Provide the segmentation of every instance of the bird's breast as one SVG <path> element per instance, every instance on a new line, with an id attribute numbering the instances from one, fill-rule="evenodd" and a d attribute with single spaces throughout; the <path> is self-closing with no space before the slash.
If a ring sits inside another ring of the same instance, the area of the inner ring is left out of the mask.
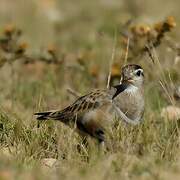
<path id="1" fill-rule="evenodd" d="M 138 88 L 134 87 L 130 88 L 132 89 L 128 89 L 123 92 L 115 99 L 115 103 L 116 103 L 118 108 L 129 118 L 133 120 L 141 117 L 144 111 L 144 97 L 143 92 L 141 92 Z"/>

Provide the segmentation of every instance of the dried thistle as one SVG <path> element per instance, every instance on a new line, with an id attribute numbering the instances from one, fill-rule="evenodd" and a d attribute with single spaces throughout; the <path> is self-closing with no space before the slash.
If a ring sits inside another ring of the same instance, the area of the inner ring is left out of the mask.
<path id="1" fill-rule="evenodd" d="M 17 50 L 14 52 L 18 55 L 23 55 L 25 52 L 28 46 L 29 45 L 25 42 L 21 42 L 17 47 Z"/>
<path id="2" fill-rule="evenodd" d="M 0 63 L 4 65 L 7 62 L 13 63 L 12 62 L 18 59 L 20 59 L 24 57 L 24 55 L 27 45 L 27 43 L 23 42 L 21 42 L 20 37 L 21 39 L 22 31 L 16 27 L 13 24 L 9 24 L 5 26 L 2 37 L 0 37 L 0 45 L 1 57 L 1 61 L 4 63 Z"/>
<path id="3" fill-rule="evenodd" d="M 141 37 L 146 36 L 150 33 L 151 29 L 148 25 L 144 25 L 142 24 L 140 25 L 136 25 L 131 27 L 130 30 L 133 35 L 133 36 L 137 36 Z"/>
<path id="4" fill-rule="evenodd" d="M 111 70 L 112 74 L 112 77 L 117 77 L 118 76 L 119 78 L 120 74 L 120 70 L 121 68 L 119 63 L 113 63 Z"/>
<path id="5" fill-rule="evenodd" d="M 9 24 L 5 26 L 4 29 L 4 35 L 7 37 L 11 37 L 11 35 L 15 32 L 16 28 L 15 25 L 11 24 Z"/>
<path id="6" fill-rule="evenodd" d="M 57 64 L 58 63 L 57 50 L 56 46 L 53 44 L 49 44 L 48 49 L 47 47 L 47 51 L 51 57 L 50 56 L 49 61 L 46 62 L 53 63 Z"/>
<path id="7" fill-rule="evenodd" d="M 121 79 L 120 73 L 121 65 L 119 63 L 115 62 L 114 62 L 111 67 L 111 73 L 110 86 L 111 86 L 115 84 L 120 82 L 120 77 Z"/>
<path id="8" fill-rule="evenodd" d="M 176 23 L 174 18 L 173 16 L 169 16 L 165 21 L 155 24 L 154 29 L 157 33 L 157 36 L 154 42 L 152 43 L 154 47 L 156 47 L 161 44 L 161 41 L 165 34 L 167 32 L 171 31 L 172 28 L 176 27 Z"/>
<path id="9" fill-rule="evenodd" d="M 129 45 L 130 55 L 130 59 L 133 58 L 140 56 L 138 55 L 143 55 L 146 51 L 151 57 L 151 53 L 150 52 L 153 47 L 155 48 L 159 46 L 166 33 L 171 31 L 175 26 L 176 28 L 176 23 L 174 17 L 172 16 L 170 16 L 165 19 L 166 20 L 153 24 L 155 25 L 140 24 L 136 24 L 132 25 L 127 28 L 127 32 L 122 34 L 124 35 L 122 41 L 124 45 L 124 47 L 127 47 L 128 37 L 130 37 L 130 41 L 131 40 Z M 128 34 L 128 36 L 126 36 L 123 34 Z"/>
<path id="10" fill-rule="evenodd" d="M 56 46 L 53 44 L 49 44 L 47 48 L 47 52 L 50 54 L 55 54 L 57 50 Z"/>
<path id="11" fill-rule="evenodd" d="M 96 65 L 92 66 L 89 70 L 89 73 L 92 77 L 97 78 L 99 75 L 99 67 Z"/>

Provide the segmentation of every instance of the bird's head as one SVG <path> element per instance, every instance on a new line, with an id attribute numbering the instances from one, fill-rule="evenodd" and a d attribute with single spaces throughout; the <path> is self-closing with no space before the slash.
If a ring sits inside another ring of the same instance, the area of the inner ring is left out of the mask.
<path id="1" fill-rule="evenodd" d="M 138 65 L 134 64 L 128 64 L 130 65 L 126 65 L 122 68 L 121 77 L 121 83 L 126 82 L 138 87 L 141 87 L 143 85 L 144 79 L 144 75 L 142 67 Z"/>

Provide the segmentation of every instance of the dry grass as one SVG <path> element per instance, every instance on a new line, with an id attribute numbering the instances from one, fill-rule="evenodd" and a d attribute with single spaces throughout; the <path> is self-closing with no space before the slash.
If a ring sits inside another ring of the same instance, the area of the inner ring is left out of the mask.
<path id="1" fill-rule="evenodd" d="M 10 52 L 1 44 L 0 58 L 2 65 L 0 72 L 0 98 L 1 102 L 0 111 L 0 179 L 111 179 L 180 179 L 180 161 L 179 156 L 180 140 L 179 119 L 169 119 L 165 116 L 161 117 L 161 110 L 168 105 L 180 106 L 178 100 L 173 99 L 174 89 L 180 82 L 179 39 L 179 25 L 174 29 L 174 23 L 168 32 L 163 32 L 163 36 L 159 37 L 158 32 L 153 29 L 154 25 L 159 21 L 159 29 L 169 14 L 173 15 L 178 23 L 179 19 L 179 1 L 167 2 L 167 8 L 162 9 L 163 0 L 155 1 L 149 1 L 146 5 L 141 1 L 118 1 L 114 0 L 96 1 L 88 1 L 78 0 L 76 4 L 71 1 L 53 1 L 48 6 L 49 1 L 30 1 L 25 5 L 23 0 L 10 1 L 2 0 L 3 8 L 0 12 L 0 25 L 4 28 L 6 23 L 12 26 L 6 26 L 5 31 L 1 28 L 0 39 L 6 37 L 8 32 L 12 33 L 12 28 L 22 29 L 22 34 L 13 43 L 3 44 L 7 46 L 14 45 Z M 89 139 L 90 147 L 85 147 L 77 133 L 60 123 L 51 121 L 38 123 L 32 114 L 37 111 L 62 108 L 74 100 L 74 96 L 67 92 L 68 87 L 83 95 L 93 88 L 106 88 L 110 65 L 112 64 L 112 77 L 110 84 L 119 82 L 120 78 L 117 73 L 124 62 L 141 64 L 145 70 L 145 78 L 146 110 L 143 123 L 135 127 L 118 122 L 116 127 L 112 128 L 109 134 L 110 141 L 109 150 L 105 153 L 99 152 L 95 141 Z M 154 49 L 150 46 L 148 52 L 142 53 L 143 47 L 154 44 L 160 37 L 160 42 Z M 151 42 L 150 34 L 146 34 L 147 26 L 155 31 Z M 133 27 L 137 30 L 140 26 L 140 35 L 130 34 Z M 137 17 L 129 27 L 126 22 L 131 18 Z M 131 36 L 122 36 L 122 32 Z M 41 2 L 45 4 L 41 8 Z M 151 53 L 151 59 L 147 53 Z M 138 43 L 139 48 L 134 43 Z"/>

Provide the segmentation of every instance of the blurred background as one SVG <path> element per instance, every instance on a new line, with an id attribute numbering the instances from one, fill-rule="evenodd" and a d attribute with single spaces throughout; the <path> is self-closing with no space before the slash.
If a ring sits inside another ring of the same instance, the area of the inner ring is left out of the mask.
<path id="1" fill-rule="evenodd" d="M 58 165 L 60 171 L 51 173 L 57 177 L 71 179 L 74 175 L 77 179 L 85 177 L 91 179 L 93 172 L 98 171 L 93 177 L 97 179 L 103 179 L 108 171 L 111 177 L 151 179 L 157 177 L 174 177 L 174 169 L 179 171 L 179 128 L 180 110 L 179 106 L 180 94 L 180 29 L 179 25 L 180 19 L 179 13 L 180 1 L 175 0 L 73 0 L 0 0 L 0 99 L 1 103 L 0 134 L 0 162 L 0 176 L 10 179 L 17 174 L 30 179 L 47 177 L 44 172 L 44 166 L 51 168 L 58 159 L 61 166 Z M 79 151 L 76 145 L 82 143 L 77 135 L 60 123 L 49 122 L 38 125 L 33 116 L 33 112 L 54 109 L 59 109 L 64 107 L 75 99 L 67 89 L 83 94 L 94 88 L 106 88 L 109 71 L 111 71 L 111 85 L 119 83 L 121 67 L 126 63 L 133 63 L 140 64 L 145 72 L 145 79 L 146 110 L 143 124 L 134 128 L 122 126 L 112 134 L 112 147 L 106 155 L 94 158 L 96 153 L 89 151 L 84 147 Z M 37 169 L 43 164 L 42 177 Z M 177 162 L 175 168 L 170 165 Z M 27 174 L 28 169 L 34 173 Z"/>
<path id="2" fill-rule="evenodd" d="M 16 44 L 12 51 L 3 52 L 6 60 L 11 57 L 9 62 L 13 61 L 13 52 L 22 51 L 27 57 L 14 57 L 22 61 L 15 62 L 13 66 L 16 80 L 13 82 L 19 82 L 18 87 L 25 87 L 21 81 L 28 83 L 30 81 L 35 84 L 39 83 L 39 79 L 44 81 L 53 83 L 52 91 L 54 92 L 54 87 L 63 89 L 72 88 L 79 92 L 83 92 L 95 87 L 106 87 L 110 64 L 113 58 L 112 69 L 112 74 L 119 79 L 121 66 L 125 63 L 126 54 L 128 58 L 128 63 L 140 63 L 145 69 L 147 73 L 147 81 L 151 80 L 151 82 L 160 78 L 160 70 L 157 68 L 153 74 L 151 68 L 155 68 L 147 52 L 142 52 L 144 47 L 151 42 L 155 46 L 157 58 L 164 70 L 165 75 L 172 83 L 178 83 L 179 53 L 179 26 L 175 26 L 179 19 L 179 1 L 157 0 L 148 1 L 140 0 L 97 0 L 87 1 L 79 0 L 75 1 L 55 0 L 33 0 L 29 1 L 19 0 L 0 0 L 0 29 L 2 36 L 2 42 L 4 42 L 5 36 L 9 33 L 17 31 L 17 36 L 13 42 L 8 44 Z M 1 68 L 1 72 L 12 73 L 3 60 L 2 65 L 7 67 Z M 7 82 L 11 81 L 8 75 L 3 76 Z M 169 24 L 168 28 L 162 25 L 166 20 Z M 49 96 L 49 91 L 43 95 L 44 98 Z M 50 65 L 45 66 L 42 62 L 48 62 Z M 60 62 L 61 66 L 50 62 Z M 30 59 L 34 62 L 29 64 Z M 129 37 L 129 48 L 127 44 Z M 168 77 L 171 72 L 171 78 Z"/>
<path id="3" fill-rule="evenodd" d="M 133 1 L 127 0 L 100 0 L 96 1 L 94 0 L 90 1 L 77 0 L 76 2 L 69 0 L 70 1 L 60 0 L 33 0 L 29 1 L 19 0 L 1 0 L 0 13 L 1 17 L 0 18 L 1 28 L 8 23 L 13 23 L 25 31 L 27 38 L 33 46 L 37 47 L 42 46 L 50 41 L 56 41 L 60 45 L 69 50 L 74 42 L 76 42 L 76 46 L 79 46 L 79 43 L 86 43 L 88 42 L 93 45 L 98 43 L 100 41 L 96 36 L 98 32 L 104 32 L 106 36 L 108 35 L 113 37 L 114 28 L 120 28 L 127 21 L 131 19 L 143 23 L 152 23 L 157 22 L 170 15 L 175 17 L 177 22 L 179 21 L 179 13 L 178 9 L 180 1 L 176 0 L 171 1 L 167 0 L 151 0 L 153 1 L 137 0 Z"/>

